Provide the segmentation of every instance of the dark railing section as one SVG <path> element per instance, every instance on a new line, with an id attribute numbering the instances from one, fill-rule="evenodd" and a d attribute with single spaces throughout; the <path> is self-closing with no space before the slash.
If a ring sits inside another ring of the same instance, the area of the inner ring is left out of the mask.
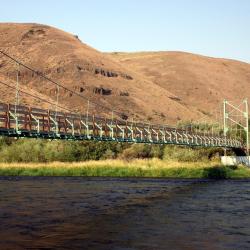
<path id="1" fill-rule="evenodd" d="M 0 135 L 16 137 L 47 138 L 54 139 L 91 140 L 127 142 L 142 143 L 169 144 L 174 144 L 194 146 L 198 146 L 243 148 L 244 146 L 242 142 L 238 140 L 224 137 L 218 134 L 204 133 L 200 133 L 196 132 L 190 128 L 184 129 L 161 125 L 154 125 L 134 122 L 130 122 L 116 119 L 107 119 L 102 117 L 81 115 L 81 114 L 42 109 L 10 104 L 0 103 Z"/>

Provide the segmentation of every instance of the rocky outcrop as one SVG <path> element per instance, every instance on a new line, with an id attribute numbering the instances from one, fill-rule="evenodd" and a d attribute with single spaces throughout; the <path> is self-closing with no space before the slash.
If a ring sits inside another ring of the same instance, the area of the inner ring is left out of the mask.
<path id="1" fill-rule="evenodd" d="M 124 73 L 120 73 L 108 70 L 106 70 L 102 68 L 95 68 L 94 72 L 96 73 L 94 74 L 99 74 L 106 77 L 117 77 L 119 76 L 123 78 L 128 80 L 132 80 L 134 78 L 132 77 L 131 76 Z"/>
<path id="2" fill-rule="evenodd" d="M 23 35 L 21 39 L 22 40 L 31 39 L 29 38 L 38 37 L 44 37 L 46 34 L 45 30 L 38 28 L 37 29 L 35 28 L 33 29 L 31 29 L 25 33 Z"/>
<path id="3" fill-rule="evenodd" d="M 120 94 L 118 95 L 123 96 L 129 96 L 129 93 L 126 91 L 120 91 Z"/>
<path id="4" fill-rule="evenodd" d="M 100 87 L 96 87 L 93 89 L 93 93 L 95 94 L 104 95 L 111 95 L 112 94 L 112 90 L 107 88 Z"/>
<path id="5" fill-rule="evenodd" d="M 180 102 L 181 100 L 179 97 L 175 96 L 169 96 L 170 99 L 175 101 Z"/>
<path id="6" fill-rule="evenodd" d="M 121 72 L 120 76 L 125 79 L 129 80 L 133 80 L 133 77 L 129 75 L 122 73 Z"/>
<path id="7" fill-rule="evenodd" d="M 99 74 L 107 77 L 118 77 L 118 74 L 115 72 L 107 70 L 100 68 L 95 68 L 95 74 Z"/>

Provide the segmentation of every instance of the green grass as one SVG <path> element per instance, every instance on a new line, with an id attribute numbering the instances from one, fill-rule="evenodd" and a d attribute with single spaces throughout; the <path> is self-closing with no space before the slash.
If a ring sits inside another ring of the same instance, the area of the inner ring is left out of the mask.
<path id="1" fill-rule="evenodd" d="M 91 177 L 95 176 L 104 177 L 154 177 L 177 178 L 203 178 L 218 179 L 241 178 L 250 178 L 250 169 L 243 166 L 230 167 L 228 166 L 220 166 L 218 162 L 193 162 L 193 163 L 169 161 L 164 161 L 157 159 L 153 159 L 149 160 L 134 160 L 129 162 L 120 160 L 112 160 L 92 161 L 76 163 L 64 163 L 60 162 L 48 163 L 2 163 L 0 165 L 0 176 L 86 176 Z"/>

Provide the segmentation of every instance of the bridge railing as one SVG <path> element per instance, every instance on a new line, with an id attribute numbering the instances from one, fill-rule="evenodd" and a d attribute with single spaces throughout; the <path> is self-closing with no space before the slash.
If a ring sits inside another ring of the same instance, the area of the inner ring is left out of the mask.
<path id="1" fill-rule="evenodd" d="M 75 113 L 66 113 L 59 111 L 42 109 L 10 104 L 0 103 L 0 134 L 10 136 L 37 137 L 60 139 L 72 139 L 81 140 L 85 139 L 100 140 L 107 140 L 125 142 L 135 142 L 165 144 L 171 144 L 197 146 L 235 147 L 240 148 L 244 147 L 243 143 L 238 140 L 224 137 L 218 134 L 200 133 L 196 133 L 190 129 L 184 129 L 167 126 L 131 122 L 114 119 L 110 119 L 94 116 L 88 116 Z"/>

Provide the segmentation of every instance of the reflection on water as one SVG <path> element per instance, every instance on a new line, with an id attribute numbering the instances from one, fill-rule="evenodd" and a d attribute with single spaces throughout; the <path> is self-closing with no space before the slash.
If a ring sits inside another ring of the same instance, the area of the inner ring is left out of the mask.
<path id="1" fill-rule="evenodd" d="M 145 250 L 162 249 L 250 249 L 250 180 L 212 181 L 186 180 L 99 178 L 50 177 L 0 177 L 0 249 L 6 250 L 21 249 L 113 249 L 124 250 L 141 249 Z"/>

